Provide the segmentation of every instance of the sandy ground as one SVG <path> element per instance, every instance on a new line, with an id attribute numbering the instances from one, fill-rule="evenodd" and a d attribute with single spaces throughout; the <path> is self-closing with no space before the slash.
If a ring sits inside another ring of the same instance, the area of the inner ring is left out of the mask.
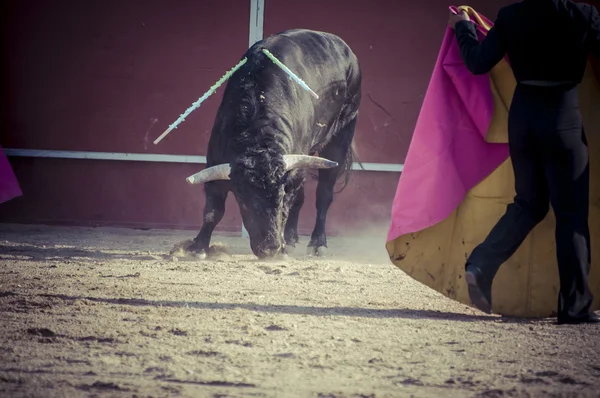
<path id="1" fill-rule="evenodd" d="M 316 259 L 304 256 L 307 239 L 302 237 L 297 256 L 286 261 L 260 262 L 251 255 L 247 239 L 214 237 L 229 252 L 208 260 L 174 260 L 167 255 L 175 245 L 196 235 L 194 231 L 156 231 L 0 225 L 0 395 L 4 397 L 86 397 L 90 396 L 151 397 L 492 397 L 519 396 L 568 397 L 600 396 L 600 326 L 557 326 L 552 319 L 530 321 L 488 316 L 452 301 L 410 279 L 388 261 L 384 246 L 384 230 L 371 231 L 362 238 L 331 238 L 328 256 Z"/>

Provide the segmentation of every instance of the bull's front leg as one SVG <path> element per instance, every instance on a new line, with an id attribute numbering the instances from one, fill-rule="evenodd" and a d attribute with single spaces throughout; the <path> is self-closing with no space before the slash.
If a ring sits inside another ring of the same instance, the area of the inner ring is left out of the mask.
<path id="1" fill-rule="evenodd" d="M 291 247 L 295 247 L 295 244 L 299 241 L 298 228 L 299 214 L 304 202 L 304 188 L 301 182 L 290 194 L 290 202 L 284 232 L 284 239 L 287 246 Z"/>
<path id="2" fill-rule="evenodd" d="M 202 258 L 206 258 L 209 251 L 209 247 L 213 231 L 218 224 L 222 219 L 225 212 L 225 206 L 229 188 L 228 182 L 222 181 L 212 181 L 205 184 L 205 193 L 206 201 L 203 216 L 203 224 L 199 233 L 187 250 L 197 253 L 198 257 Z"/>
<path id="3" fill-rule="evenodd" d="M 316 194 L 316 206 L 317 212 L 315 224 L 308 247 L 307 254 L 312 255 L 322 256 L 326 253 L 327 241 L 325 229 L 327 213 L 332 202 L 333 202 L 334 186 L 336 181 L 337 173 L 337 169 L 321 169 L 319 172 L 319 176 Z"/>

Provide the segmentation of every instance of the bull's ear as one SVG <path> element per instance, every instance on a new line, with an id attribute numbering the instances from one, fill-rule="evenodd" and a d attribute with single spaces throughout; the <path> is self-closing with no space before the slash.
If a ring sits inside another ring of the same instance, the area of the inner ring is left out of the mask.
<path id="1" fill-rule="evenodd" d="M 306 155 L 284 155 L 284 160 L 286 164 L 286 170 L 298 169 L 299 168 L 304 168 L 323 169 L 337 167 L 339 163 L 321 157 Z"/>
<path id="2" fill-rule="evenodd" d="M 230 180 L 229 176 L 231 169 L 230 164 L 220 164 L 205 169 L 197 173 L 186 178 L 186 181 L 190 184 L 196 184 L 205 183 L 210 181 L 221 180 Z"/>

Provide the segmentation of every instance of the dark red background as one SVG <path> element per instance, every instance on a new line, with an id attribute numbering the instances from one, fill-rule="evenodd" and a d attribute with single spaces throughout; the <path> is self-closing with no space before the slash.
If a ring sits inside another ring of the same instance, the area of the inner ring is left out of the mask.
<path id="1" fill-rule="evenodd" d="M 59 0 L 6 0 L 1 7 L 3 72 L 2 77 L 2 109 L 0 145 L 10 148 L 203 155 L 222 92 L 221 88 L 157 146 L 152 141 L 239 60 L 248 45 L 250 0 L 129 0 L 125 1 Z M 447 24 L 449 1 L 339 0 L 265 0 L 264 36 L 292 28 L 309 28 L 337 33 L 351 46 L 359 58 L 363 71 L 363 99 L 356 134 L 361 161 L 402 164 Z M 10 158 L 25 195 L 0 205 L 0 221 L 199 229 L 204 201 L 203 187 L 187 185 L 184 178 L 205 166 L 201 165 L 119 161 L 24 158 Z M 357 171 L 349 187 L 336 197 L 327 223 L 331 235 L 370 222 L 388 222 L 399 173 Z M 311 232 L 314 221 L 314 182 L 309 182 L 300 228 L 303 233 Z M 240 231 L 241 225 L 237 206 L 230 196 L 226 215 L 220 226 L 220 231 Z M 493 20 L 499 7 L 512 2 L 504 0 L 473 0 L 468 4 Z"/>

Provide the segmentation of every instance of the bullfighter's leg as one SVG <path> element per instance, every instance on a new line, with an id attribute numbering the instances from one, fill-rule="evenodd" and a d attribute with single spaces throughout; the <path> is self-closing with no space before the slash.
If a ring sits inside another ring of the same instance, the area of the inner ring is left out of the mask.
<path id="1" fill-rule="evenodd" d="M 304 202 L 304 190 L 303 183 L 301 180 L 295 190 L 290 193 L 290 201 L 289 210 L 285 226 L 284 235 L 285 242 L 287 246 L 295 247 L 295 244 L 299 241 L 298 230 L 298 224 L 299 214 Z"/>
<path id="2" fill-rule="evenodd" d="M 330 169 L 320 169 L 316 194 L 316 205 L 317 213 L 316 220 L 307 251 L 309 255 L 316 255 L 321 256 L 325 254 L 327 246 L 327 241 L 325 229 L 327 213 L 332 202 L 333 202 L 334 188 L 336 181 L 346 167 L 346 162 L 348 157 L 348 153 L 351 149 L 357 119 L 355 116 L 351 121 L 347 123 L 324 149 L 320 152 L 320 156 L 324 157 L 333 161 L 338 162 L 338 166 Z"/>
<path id="3" fill-rule="evenodd" d="M 199 233 L 192 244 L 188 249 L 198 254 L 200 258 L 206 258 L 208 251 L 212 234 L 215 228 L 222 219 L 225 212 L 225 205 L 229 189 L 228 182 L 222 181 L 213 181 L 205 184 L 205 192 L 206 202 L 203 215 L 203 224 Z"/>

